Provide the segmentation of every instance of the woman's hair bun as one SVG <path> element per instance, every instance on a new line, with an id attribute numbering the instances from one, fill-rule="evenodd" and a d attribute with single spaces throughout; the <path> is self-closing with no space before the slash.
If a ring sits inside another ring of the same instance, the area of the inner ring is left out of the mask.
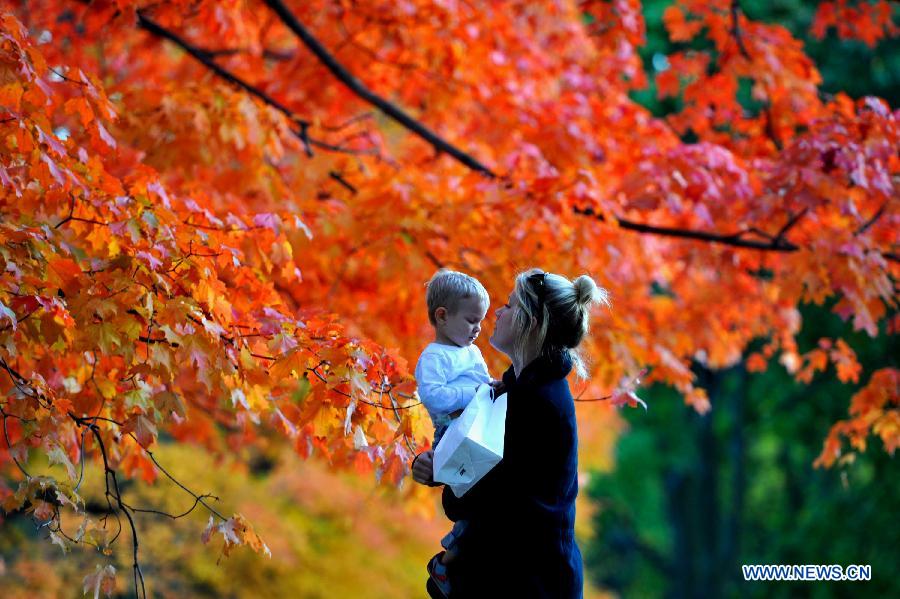
<path id="1" fill-rule="evenodd" d="M 573 283 L 576 294 L 576 300 L 579 305 L 585 305 L 597 300 L 598 288 L 596 284 L 590 276 L 585 275 L 581 275 L 574 280 Z"/>

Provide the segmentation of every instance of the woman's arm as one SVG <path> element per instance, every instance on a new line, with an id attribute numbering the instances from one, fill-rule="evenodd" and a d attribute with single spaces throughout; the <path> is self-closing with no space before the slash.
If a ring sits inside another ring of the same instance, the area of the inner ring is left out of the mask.
<path id="1" fill-rule="evenodd" d="M 456 497 L 449 487 L 444 487 L 442 502 L 447 517 L 454 521 L 485 517 L 491 518 L 508 516 L 510 510 L 544 494 L 557 475 L 559 447 L 558 441 L 561 427 L 560 416 L 551 403 L 533 395 L 516 397 L 513 401 L 520 402 L 507 417 L 503 459 L 490 471 L 461 497 Z"/>
<path id="2" fill-rule="evenodd" d="M 442 504 L 446 515 L 451 521 L 467 520 L 488 514 L 492 509 L 502 509 L 505 504 L 504 495 L 514 491 L 508 476 L 508 470 L 505 457 L 490 471 L 461 497 L 457 497 L 449 486 L 445 486 L 442 496 Z"/>

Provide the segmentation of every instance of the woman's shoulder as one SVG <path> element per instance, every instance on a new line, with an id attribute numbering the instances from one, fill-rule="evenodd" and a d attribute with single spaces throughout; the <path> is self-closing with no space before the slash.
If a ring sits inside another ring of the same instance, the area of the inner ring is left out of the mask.
<path id="1" fill-rule="evenodd" d="M 535 388 L 535 393 L 540 401 L 552 407 L 553 410 L 566 416 L 571 414 L 574 415 L 574 400 L 567 380 L 564 378 L 546 382 L 542 385 Z"/>

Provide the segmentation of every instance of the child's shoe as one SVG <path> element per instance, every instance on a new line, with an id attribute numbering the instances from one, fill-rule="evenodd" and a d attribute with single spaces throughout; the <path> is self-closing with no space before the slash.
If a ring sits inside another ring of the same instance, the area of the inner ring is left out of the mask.
<path id="1" fill-rule="evenodd" d="M 447 599 L 450 594 L 450 586 L 449 579 L 447 575 L 447 566 L 441 562 L 445 552 L 443 550 L 431 558 L 427 566 L 429 577 L 426 587 L 431 597 L 435 599 Z"/>

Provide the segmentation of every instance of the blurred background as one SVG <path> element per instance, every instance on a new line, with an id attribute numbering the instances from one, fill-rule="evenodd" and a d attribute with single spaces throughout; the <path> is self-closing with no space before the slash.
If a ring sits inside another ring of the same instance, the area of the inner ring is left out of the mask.
<path id="1" fill-rule="evenodd" d="M 900 519 L 897 514 L 900 466 L 873 437 L 867 452 L 848 464 L 827 469 L 813 467 L 831 423 L 846 417 L 850 398 L 861 385 L 842 384 L 831 367 L 802 387 L 776 362 L 764 373 L 749 373 L 743 363 L 724 372 L 694 369 L 710 395 L 712 410 L 702 417 L 684 405 L 671 389 L 656 387 L 643 391 L 651 410 L 623 410 L 627 426 L 617 442 L 610 472 L 593 472 L 586 491 L 595 512 L 591 538 L 582 544 L 590 580 L 600 588 L 628 597 L 900 597 Z M 900 97 L 900 39 L 887 39 L 872 49 L 862 42 L 839 40 L 832 29 L 822 41 L 809 34 L 816 4 L 799 0 L 758 1 L 742 0 L 741 6 L 750 19 L 782 24 L 800 39 L 821 72 L 824 92 L 844 91 L 855 98 L 870 95 L 882 97 L 896 110 Z M 900 359 L 900 341 L 882 328 L 876 340 L 853 330 L 826 306 L 801 305 L 803 328 L 798 338 L 800 352 L 814 348 L 818 338 L 840 336 L 858 343 L 858 357 L 865 373 L 880 364 L 896 367 Z M 871 582 L 743 582 L 741 564 L 871 564 Z M 648 43 L 641 52 L 648 74 L 667 68 L 665 56 L 686 46 L 669 42 L 662 25 L 662 13 L 671 1 L 644 1 Z M 681 109 L 678 99 L 657 100 L 652 78 L 650 87 L 632 96 L 659 116 Z M 753 109 L 748 85 L 742 103 Z"/>
<path id="2" fill-rule="evenodd" d="M 846 416 L 850 398 L 859 385 L 840 383 L 832 367 L 802 387 L 776 363 L 763 373 L 749 373 L 743 363 L 726 371 L 694 370 L 711 398 L 712 410 L 701 417 L 671 389 L 659 386 L 640 391 L 650 410 L 624 409 L 611 429 L 620 434 L 583 447 L 582 463 L 588 466 L 579 503 L 579 537 L 584 559 L 588 597 L 900 597 L 898 491 L 898 465 L 873 436 L 867 453 L 827 470 L 812 466 L 831 424 Z M 346 473 L 337 475 L 315 460 L 303 461 L 273 438 L 265 449 L 237 449 L 233 455 L 213 457 L 191 447 L 167 445 L 163 437 L 157 455 L 179 480 L 190 481 L 193 490 L 218 494 L 217 510 L 247 515 L 272 551 L 271 559 L 242 548 L 223 558 L 216 540 L 206 546 L 199 539 L 207 518 L 199 509 L 175 521 L 151 514 L 140 515 L 141 549 L 148 592 L 158 597 L 423 597 L 426 564 L 448 526 L 439 513 L 436 491 L 409 499 L 407 489 L 388 489 Z M 751 19 L 780 23 L 801 39 L 823 74 L 825 91 L 843 90 L 855 97 L 877 95 L 896 108 L 900 97 L 900 39 L 887 40 L 872 49 L 861 42 L 838 40 L 833 31 L 821 41 L 808 35 L 815 4 L 796 0 L 772 2 L 743 0 L 742 7 Z M 5 598 L 81 596 L 80 582 L 95 558 L 89 549 L 64 555 L 26 515 L 13 515 L 0 525 L 0 595 Z M 802 306 L 803 327 L 799 351 L 809 351 L 820 337 L 851 339 L 863 368 L 900 365 L 900 342 L 883 330 L 875 340 L 855 332 L 826 306 Z M 869 564 L 873 580 L 865 583 L 742 582 L 740 564 Z M 661 20 L 667 1 L 644 1 L 648 42 L 641 53 L 649 74 L 667 69 L 665 55 L 682 48 L 668 41 Z M 189 509 L 193 499 L 162 479 L 152 488 L 138 483 L 127 489 L 135 504 L 177 514 Z M 115 544 L 120 596 L 130 596 L 130 538 Z M 84 485 L 88 513 L 101 517 L 102 472 L 89 468 Z M 679 110 L 678 99 L 658 101 L 652 84 L 633 96 L 659 116 Z M 580 404 L 578 410 L 607 410 L 598 404 Z M 64 527 L 76 531 L 80 522 L 71 520 Z"/>

